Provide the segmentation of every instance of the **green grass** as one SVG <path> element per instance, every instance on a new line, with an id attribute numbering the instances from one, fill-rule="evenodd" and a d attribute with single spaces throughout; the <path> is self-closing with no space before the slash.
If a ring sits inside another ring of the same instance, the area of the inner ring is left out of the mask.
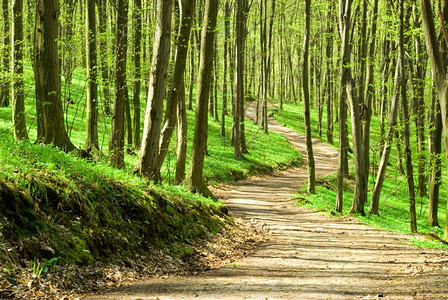
<path id="1" fill-rule="evenodd" d="M 393 144 L 390 159 L 391 166 L 388 167 L 384 184 L 381 193 L 379 215 L 356 216 L 359 220 L 372 226 L 397 232 L 410 233 L 409 206 L 408 190 L 406 178 L 397 171 L 397 154 L 395 142 Z M 315 209 L 321 210 L 333 215 L 336 197 L 336 173 L 318 181 L 316 195 L 307 194 L 306 189 L 301 189 L 296 197 L 299 204 Z M 297 107 L 290 103 L 284 103 L 284 110 L 274 109 L 274 116 L 281 123 L 299 132 L 304 133 L 303 109 L 300 102 Z M 430 226 L 426 219 L 427 215 L 428 203 L 427 197 L 417 197 L 416 201 L 417 219 L 419 233 L 434 233 L 442 238 L 444 231 L 440 228 Z M 351 180 L 345 180 L 344 202 L 343 215 L 348 214 L 352 203 L 353 193 L 354 177 L 352 168 Z M 371 151 L 371 161 L 373 166 L 370 172 L 368 190 L 368 201 L 370 198 L 380 158 L 377 151 Z M 377 149 L 380 133 L 380 120 L 378 116 L 373 116 L 371 128 L 371 149 Z M 439 224 L 443 226 L 445 221 L 446 205 L 446 190 L 443 183 L 440 190 L 439 211 L 438 216 Z M 412 243 L 419 246 L 445 248 L 446 246 L 436 241 L 418 242 L 414 238 Z M 312 108 L 311 117 L 313 136 L 319 138 L 317 128 L 317 110 Z M 411 136 L 411 140 L 414 168 L 415 173 L 417 157 L 415 136 Z M 321 140 L 325 141 L 326 116 L 324 111 L 322 127 L 324 128 Z M 335 123 L 334 134 L 335 146 L 338 141 L 338 125 Z M 418 183 L 416 174 L 413 182 Z M 441 182 L 446 182 L 445 174 Z M 366 205 L 367 212 L 370 201 Z M 410 124 L 412 131 L 413 123 Z"/>
<path id="2" fill-rule="evenodd" d="M 100 113 L 99 120 L 99 136 L 102 155 L 91 161 L 78 158 L 74 153 L 65 153 L 51 146 L 35 144 L 36 130 L 34 91 L 32 69 L 27 65 L 25 74 L 26 112 L 30 141 L 15 142 L 12 136 L 11 107 L 0 108 L 0 218 L 0 264 L 8 265 L 8 269 L 22 259 L 41 262 L 53 259 L 60 263 L 72 263 L 87 264 L 100 260 L 120 259 L 137 255 L 150 255 L 152 247 L 168 247 L 175 256 L 188 257 L 191 253 L 189 241 L 202 239 L 233 224 L 223 204 L 198 195 L 188 193 L 185 186 L 170 186 L 174 174 L 176 141 L 174 135 L 162 172 L 163 182 L 159 185 L 153 185 L 144 179 L 133 174 L 133 169 L 137 162 L 138 155 L 125 154 L 126 170 L 113 169 L 108 164 L 108 145 L 110 117 Z M 265 134 L 250 122 L 246 122 L 247 142 L 249 153 L 244 160 L 235 160 L 229 138 L 219 136 L 220 124 L 209 119 L 208 155 L 205 160 L 204 174 L 209 184 L 230 183 L 245 177 L 301 163 L 301 155 L 281 136 L 275 133 Z M 81 148 L 85 141 L 85 71 L 76 68 L 71 87 L 62 82 L 64 99 L 69 98 L 73 100 L 73 105 L 64 100 L 64 108 L 68 132 L 74 145 Z M 188 156 L 191 151 L 194 128 L 194 111 L 188 111 Z M 227 116 L 226 125 L 230 129 L 232 119 Z M 144 108 L 144 93 L 142 88 L 142 103 Z"/>

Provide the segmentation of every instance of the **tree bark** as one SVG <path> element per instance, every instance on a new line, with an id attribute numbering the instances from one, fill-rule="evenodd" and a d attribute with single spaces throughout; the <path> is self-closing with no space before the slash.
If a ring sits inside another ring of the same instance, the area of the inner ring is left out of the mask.
<path id="1" fill-rule="evenodd" d="M 223 53 L 223 67 L 222 90 L 222 99 L 221 116 L 221 120 L 220 135 L 224 137 L 226 134 L 225 122 L 225 118 L 228 112 L 227 111 L 227 70 L 228 62 L 227 64 L 228 48 L 228 41 L 230 34 L 230 9 L 229 0 L 225 0 L 224 9 L 224 30 Z"/>
<path id="2" fill-rule="evenodd" d="M 388 128 L 387 133 L 384 139 L 384 146 L 375 184 L 373 189 L 372 196 L 369 213 L 377 215 L 379 214 L 379 200 L 384 180 L 386 170 L 391 149 L 392 144 L 396 129 L 397 114 L 399 105 L 398 102 L 399 98 L 400 78 L 402 75 L 402 62 L 400 57 L 398 57 L 396 66 L 395 70 L 394 89 L 389 115 Z"/>
<path id="3" fill-rule="evenodd" d="M 431 118 L 430 122 L 431 124 L 430 147 L 430 175 L 429 190 L 428 213 L 428 222 L 433 226 L 439 226 L 438 219 L 438 214 L 439 194 L 441 182 L 441 171 L 442 134 L 443 129 L 442 126 L 442 121 L 440 111 L 440 105 L 437 100 L 435 95 L 433 95 L 431 103 Z"/>
<path id="4" fill-rule="evenodd" d="M 38 141 L 47 144 L 52 144 L 67 151 L 73 151 L 75 148 L 69 138 L 64 125 L 64 120 L 61 96 L 61 85 L 59 69 L 58 44 L 59 14 L 59 0 L 42 0 L 37 3 L 36 9 L 34 51 L 34 66 L 36 97 L 36 105 L 38 120 Z"/>
<path id="5" fill-rule="evenodd" d="M 185 88 L 184 80 L 184 76 L 187 58 L 189 40 L 196 0 L 184 0 L 182 7 L 180 28 L 176 43 L 176 55 L 173 75 L 170 88 L 168 92 L 165 117 L 161 132 L 160 140 L 158 164 L 158 173 L 160 170 L 167 153 L 172 134 L 176 125 L 177 110 L 180 101 L 186 102 L 180 97 L 185 97 L 185 92 L 180 90 Z"/>
<path id="6" fill-rule="evenodd" d="M 116 168 L 124 168 L 124 131 L 125 95 L 125 89 L 127 88 L 126 79 L 126 62 L 127 40 L 127 8 L 128 0 L 116 0 L 116 10 L 115 41 L 116 54 L 115 63 L 116 67 L 115 72 L 115 90 L 110 137 L 109 146 L 109 161 L 112 166 Z"/>
<path id="7" fill-rule="evenodd" d="M 188 190 L 195 193 L 199 193 L 211 197 L 213 197 L 204 180 L 203 172 L 204 164 L 204 158 L 206 153 L 208 124 L 208 103 L 210 88 L 210 77 L 212 69 L 214 42 L 218 5 L 218 0 L 206 0 L 205 4 L 205 8 L 201 38 L 201 45 L 197 95 L 196 101 L 195 122 L 195 131 L 188 178 Z"/>
<path id="8" fill-rule="evenodd" d="M 1 67 L 0 71 L 1 75 L 0 86 L 0 106 L 5 107 L 9 106 L 10 102 L 10 56 L 11 52 L 10 47 L 10 31 L 9 8 L 9 0 L 2 0 L 3 26 L 4 33 L 3 36 L 3 46 Z"/>
<path id="9" fill-rule="evenodd" d="M 158 160 L 159 148 L 159 142 L 163 111 L 163 101 L 165 94 L 165 89 L 166 77 L 169 59 L 170 49 L 171 20 L 172 10 L 172 0 L 157 0 L 157 24 L 155 36 L 155 42 L 153 50 L 153 58 L 150 76 L 149 91 L 145 115 L 145 120 L 139 159 L 136 169 L 137 172 L 148 178 L 153 179 L 157 182 L 160 181 L 160 176 Z"/>
<path id="10" fill-rule="evenodd" d="M 142 6 L 142 0 L 134 0 L 135 10 L 134 16 L 135 22 L 135 28 L 134 51 L 134 63 L 135 67 L 134 74 L 133 99 L 133 111 L 134 115 L 133 124 L 133 136 L 132 140 L 134 149 L 139 149 L 141 142 L 140 132 L 141 108 L 140 98 L 141 86 L 141 52 L 142 30 L 142 20 L 143 22 L 142 13 L 143 15 Z"/>
<path id="11" fill-rule="evenodd" d="M 99 43 L 99 56 L 100 60 L 99 66 L 101 74 L 102 80 L 101 84 L 102 88 L 102 101 L 103 111 L 106 115 L 110 115 L 110 107 L 111 97 L 110 92 L 109 71 L 107 65 L 107 53 L 108 45 L 106 35 L 107 23 L 106 4 L 105 0 L 97 0 L 98 14 L 98 19 Z"/>
<path id="12" fill-rule="evenodd" d="M 23 44 L 24 40 L 23 27 L 23 0 L 15 0 L 13 3 L 13 45 L 14 45 L 12 58 L 13 68 L 13 82 L 12 97 L 13 101 L 12 110 L 14 130 L 14 137 L 15 141 L 28 139 L 28 134 L 26 125 L 25 106 L 25 100 L 24 81 L 23 77 L 24 73 L 23 62 Z"/>
<path id="13" fill-rule="evenodd" d="M 86 46 L 87 78 L 87 106 L 86 129 L 86 142 L 84 149 L 89 152 L 99 150 L 98 139 L 98 97 L 97 74 L 96 30 L 95 7 L 95 0 L 86 0 Z"/>
<path id="14" fill-rule="evenodd" d="M 304 99 L 304 116 L 305 126 L 306 144 L 307 152 L 308 174 L 308 192 L 314 194 L 315 192 L 315 166 L 313 150 L 311 129 L 310 110 L 310 102 L 309 79 L 309 53 L 310 35 L 311 28 L 310 24 L 311 14 L 311 0 L 306 0 L 305 5 L 305 28 L 303 52 L 302 80 L 302 84 Z"/>
<path id="15" fill-rule="evenodd" d="M 356 181 L 355 185 L 354 196 L 350 213 L 359 213 L 364 215 L 364 205 L 366 201 L 367 193 L 367 184 L 365 172 L 364 155 L 362 145 L 362 134 L 359 101 L 355 93 L 355 86 L 351 71 L 350 62 L 351 51 L 349 42 L 350 40 L 350 32 L 351 20 L 350 22 L 352 0 L 340 0 L 340 25 L 342 41 L 342 46 L 341 89 L 345 89 L 350 105 L 352 132 L 353 147 L 355 164 L 355 175 Z"/>

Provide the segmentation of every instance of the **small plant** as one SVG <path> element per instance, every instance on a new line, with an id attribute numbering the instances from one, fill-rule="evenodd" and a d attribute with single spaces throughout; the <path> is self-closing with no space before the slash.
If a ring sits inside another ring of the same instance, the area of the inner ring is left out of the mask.
<path id="1" fill-rule="evenodd" d="M 40 278 L 42 273 L 44 269 L 44 266 L 40 264 L 40 262 L 35 259 L 33 262 L 33 268 L 32 266 L 33 271 L 33 275 L 38 278 Z"/>

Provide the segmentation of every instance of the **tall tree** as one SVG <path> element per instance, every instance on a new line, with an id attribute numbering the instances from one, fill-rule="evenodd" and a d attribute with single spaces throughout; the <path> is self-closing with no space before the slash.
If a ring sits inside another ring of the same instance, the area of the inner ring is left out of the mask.
<path id="1" fill-rule="evenodd" d="M 221 117 L 221 123 L 220 136 L 226 136 L 225 122 L 225 118 L 227 114 L 227 82 L 228 50 L 228 41 L 230 34 L 230 9 L 229 0 L 225 0 L 224 9 L 224 27 L 223 50 L 223 67 L 222 90 L 222 94 Z"/>
<path id="2" fill-rule="evenodd" d="M 133 110 L 134 114 L 133 125 L 133 137 L 132 139 L 134 148 L 139 148 L 141 143 L 140 132 L 140 115 L 141 111 L 140 102 L 141 80 L 141 52 L 142 30 L 142 23 L 143 19 L 142 16 L 143 12 L 142 7 L 142 0 L 134 0 L 135 11 L 134 12 L 135 27 L 134 48 L 134 64 L 135 68 L 134 73 L 133 100 Z"/>
<path id="3" fill-rule="evenodd" d="M 101 84 L 102 88 L 102 102 L 103 110 L 106 115 L 110 115 L 110 104 L 111 100 L 110 89 L 108 61 L 108 54 L 107 31 L 107 25 L 106 0 L 97 0 L 98 14 L 98 22 L 99 44 L 99 66 L 101 73 L 102 80 Z"/>
<path id="4" fill-rule="evenodd" d="M 165 116 L 161 132 L 159 146 L 158 169 L 159 171 L 166 156 L 173 131 L 176 125 L 179 102 L 185 100 L 180 98 L 185 96 L 185 91 L 181 92 L 181 89 L 185 89 L 184 78 L 185 70 L 186 66 L 188 49 L 190 33 L 192 25 L 192 21 L 194 14 L 196 0 L 184 0 L 182 4 L 181 11 L 179 31 L 176 40 L 176 49 L 174 70 L 167 98 Z"/>
<path id="5" fill-rule="evenodd" d="M 112 166 L 116 168 L 124 168 L 124 128 L 125 98 L 126 94 L 125 89 L 127 88 L 126 81 L 126 71 L 127 33 L 127 24 L 128 0 L 116 0 L 115 7 L 116 22 L 115 27 L 115 88 L 111 129 L 109 143 L 109 161 Z"/>
<path id="6" fill-rule="evenodd" d="M 218 0 L 206 0 L 201 37 L 201 46 L 197 93 L 195 117 L 195 130 L 188 179 L 188 188 L 191 192 L 200 193 L 209 196 L 213 196 L 206 185 L 203 174 L 204 161 L 207 145 L 208 117 L 208 104 L 210 88 L 210 81 L 212 69 L 214 42 L 218 5 Z"/>
<path id="7" fill-rule="evenodd" d="M 36 3 L 35 31 L 34 40 L 34 69 L 36 96 L 36 106 L 38 122 L 38 141 L 47 144 L 52 144 L 67 151 L 71 151 L 75 149 L 69 138 L 64 125 L 64 120 L 61 97 L 61 82 L 59 68 L 58 45 L 59 13 L 60 4 L 58 0 L 43 0 Z"/>
<path id="8" fill-rule="evenodd" d="M 1 51 L 2 57 L 0 72 L 0 106 L 5 107 L 9 106 L 10 100 L 10 38 L 10 29 L 9 8 L 9 4 L 10 0 L 2 0 L 3 26 L 3 51 Z"/>
<path id="9" fill-rule="evenodd" d="M 311 26 L 310 22 L 311 18 L 311 0 L 305 0 L 305 29 L 303 51 L 302 81 L 303 92 L 304 98 L 304 114 L 305 124 L 306 146 L 307 150 L 308 172 L 308 192 L 315 194 L 315 166 L 312 142 L 311 130 L 310 109 L 310 102 L 309 79 L 309 50 Z"/>
<path id="10" fill-rule="evenodd" d="M 404 66 L 403 71 L 400 84 L 401 84 L 402 109 L 404 125 L 403 131 L 403 135 L 405 150 L 406 171 L 406 175 L 408 184 L 409 204 L 410 216 L 410 228 L 412 233 L 417 232 L 416 210 L 415 205 L 415 188 L 413 176 L 413 168 L 411 152 L 410 139 L 410 130 L 409 126 L 410 120 L 408 103 L 407 96 L 407 82 L 404 70 Z M 400 21 L 399 32 L 399 45 L 400 49 L 399 52 L 400 58 L 403 62 L 403 66 L 405 62 L 404 57 L 405 53 L 404 46 L 404 24 L 405 20 L 404 11 L 404 0 L 399 0 L 399 17 Z"/>
<path id="11" fill-rule="evenodd" d="M 441 182 L 441 163 L 442 141 L 442 123 L 440 111 L 440 106 L 434 94 L 431 101 L 431 108 L 430 121 L 431 125 L 430 144 L 430 174 L 428 210 L 428 222 L 433 226 L 439 226 L 438 219 L 439 194 Z"/>
<path id="12" fill-rule="evenodd" d="M 365 174 L 364 157 L 362 149 L 362 130 L 361 125 L 359 100 L 355 92 L 355 84 L 352 76 L 351 67 L 351 49 L 350 44 L 351 12 L 352 0 L 340 0 L 339 4 L 340 14 L 340 24 L 342 49 L 341 72 L 341 89 L 345 89 L 346 94 L 350 104 L 352 132 L 353 148 L 355 159 L 355 175 L 356 179 L 354 196 L 350 212 L 364 214 L 364 205 L 366 201 L 367 193 L 367 183 Z"/>
<path id="13" fill-rule="evenodd" d="M 88 151 L 94 151 L 99 149 L 98 142 L 98 95 L 97 74 L 96 29 L 95 6 L 95 0 L 86 0 L 86 51 L 87 73 L 87 111 L 86 124 L 87 122 L 86 131 L 86 142 L 84 149 Z"/>
<path id="14" fill-rule="evenodd" d="M 23 63 L 24 53 L 23 49 L 24 43 L 23 18 L 23 0 L 15 0 L 13 4 L 13 54 L 12 58 L 13 62 L 13 90 L 12 88 L 13 102 L 12 109 L 13 111 L 14 137 L 16 141 L 24 139 L 28 139 L 28 135 L 26 126 L 25 105 L 24 77 L 23 79 L 24 72 Z"/>
<path id="15" fill-rule="evenodd" d="M 171 21 L 172 9 L 172 0 L 157 0 L 157 22 L 153 52 L 153 58 L 149 83 L 149 89 L 142 140 L 139 158 L 136 169 L 141 174 L 156 181 L 160 181 L 160 176 L 158 164 L 159 142 L 163 112 L 163 101 L 165 94 L 165 84 L 170 52 Z"/>
<path id="16" fill-rule="evenodd" d="M 431 63 L 431 67 L 435 82 L 440 103 L 442 123 L 443 128 L 445 149 L 448 149 L 448 87 L 447 72 L 446 68 L 448 55 L 448 39 L 446 35 L 447 31 L 445 25 L 448 20 L 448 4 L 444 0 L 443 7 L 439 0 L 439 12 L 441 27 L 443 34 L 440 36 L 444 37 L 444 41 L 440 42 L 436 30 L 431 2 L 430 0 L 421 0 L 422 17 L 425 39 L 427 53 Z M 445 229 L 445 239 L 448 239 L 448 218 L 446 218 Z M 448 150 L 446 153 L 446 159 L 448 162 Z"/>

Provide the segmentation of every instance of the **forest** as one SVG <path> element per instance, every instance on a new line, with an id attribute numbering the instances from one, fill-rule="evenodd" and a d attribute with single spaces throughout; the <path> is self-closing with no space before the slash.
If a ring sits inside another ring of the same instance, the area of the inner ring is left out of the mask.
<path id="1" fill-rule="evenodd" d="M 409 235 L 411 245 L 429 248 L 448 249 L 447 175 L 448 117 L 448 2 L 440 0 L 302 0 L 1 0 L 0 86 L 0 297 L 60 297 L 61 290 L 98 290 L 108 279 L 99 280 L 98 286 L 87 287 L 67 273 L 67 266 L 77 266 L 77 274 L 98 263 L 111 270 L 110 264 L 139 265 L 147 258 L 145 270 L 164 269 L 161 273 L 174 273 L 191 268 L 206 269 L 215 261 L 237 256 L 238 246 L 263 244 L 265 231 L 247 212 L 233 216 L 232 205 L 225 202 L 236 194 L 224 187 L 258 176 L 270 176 L 300 167 L 305 177 L 287 196 L 298 206 L 323 211 L 336 218 L 352 217 L 363 224 Z M 218 236 L 226 236 L 219 244 L 233 245 L 233 251 L 203 250 Z M 296 144 L 292 132 L 300 134 L 303 151 Z M 274 194 L 284 187 L 278 185 L 266 193 Z M 166 257 L 176 260 L 171 266 Z"/>

